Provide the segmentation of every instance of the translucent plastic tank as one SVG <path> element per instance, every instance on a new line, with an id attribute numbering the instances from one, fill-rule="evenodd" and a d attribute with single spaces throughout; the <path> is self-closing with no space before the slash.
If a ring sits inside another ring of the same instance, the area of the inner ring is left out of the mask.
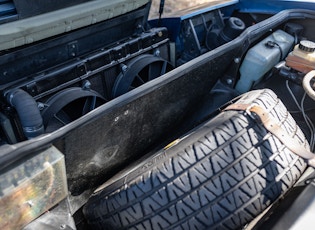
<path id="1" fill-rule="evenodd" d="M 299 44 L 295 46 L 294 50 L 290 53 L 286 59 L 286 65 L 294 69 L 304 73 L 308 73 L 310 71 L 315 69 L 315 43 L 311 41 L 304 40 L 299 43 Z"/>
<path id="2" fill-rule="evenodd" d="M 267 72 L 281 60 L 285 58 L 290 50 L 294 43 L 294 37 L 285 32 L 281 30 L 278 30 L 257 44 L 248 51 L 240 68 L 240 79 L 236 85 L 236 89 L 241 93 L 247 92 L 251 87 L 263 77 Z"/>

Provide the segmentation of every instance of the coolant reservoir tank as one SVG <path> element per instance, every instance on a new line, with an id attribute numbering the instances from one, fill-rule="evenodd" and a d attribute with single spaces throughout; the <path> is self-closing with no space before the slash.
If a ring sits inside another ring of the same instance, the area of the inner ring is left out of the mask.
<path id="1" fill-rule="evenodd" d="M 315 43 L 311 41 L 305 40 L 304 40 L 294 47 L 294 50 L 290 53 L 286 59 L 286 65 L 296 70 L 304 73 L 308 73 L 310 71 L 315 69 Z"/>
<path id="2" fill-rule="evenodd" d="M 257 44 L 248 51 L 240 68 L 240 79 L 236 85 L 236 89 L 241 93 L 247 92 L 253 85 L 257 82 L 274 66 L 281 60 L 286 57 L 290 49 L 294 43 L 294 37 L 285 32 L 281 30 L 277 30 L 269 36 Z"/>

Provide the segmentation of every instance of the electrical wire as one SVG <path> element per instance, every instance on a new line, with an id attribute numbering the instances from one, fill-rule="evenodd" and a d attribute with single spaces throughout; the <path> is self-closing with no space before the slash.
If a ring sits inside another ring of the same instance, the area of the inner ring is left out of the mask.
<path id="1" fill-rule="evenodd" d="M 315 129 L 313 124 L 311 120 L 307 115 L 305 112 L 304 105 L 306 94 L 305 92 L 302 98 L 300 104 L 291 89 L 289 85 L 289 81 L 287 79 L 286 81 L 286 85 L 287 89 L 289 92 L 296 105 L 302 114 L 305 122 L 310 132 L 311 137 L 310 138 L 310 147 L 312 151 L 314 148 L 314 133 Z"/>
<path id="2" fill-rule="evenodd" d="M 312 122 L 308 116 L 306 115 L 304 107 L 304 103 L 306 96 L 306 92 L 305 92 L 301 100 L 301 106 L 303 118 L 306 120 L 308 120 L 310 127 L 311 127 L 310 130 L 312 130 L 311 135 L 312 135 L 311 137 L 313 138 L 310 145 L 312 150 L 314 149 L 315 140 L 314 137 L 314 126 Z"/>

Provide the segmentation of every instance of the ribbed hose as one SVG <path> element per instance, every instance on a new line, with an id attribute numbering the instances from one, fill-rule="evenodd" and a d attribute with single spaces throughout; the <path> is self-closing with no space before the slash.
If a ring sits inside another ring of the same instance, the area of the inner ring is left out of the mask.
<path id="1" fill-rule="evenodd" d="M 40 135 L 44 133 L 44 131 L 43 120 L 37 105 L 36 101 L 26 92 L 20 89 L 17 89 L 12 91 L 7 94 L 7 100 L 16 110 L 18 114 L 23 130 L 24 133 L 27 139 L 29 139 Z"/>

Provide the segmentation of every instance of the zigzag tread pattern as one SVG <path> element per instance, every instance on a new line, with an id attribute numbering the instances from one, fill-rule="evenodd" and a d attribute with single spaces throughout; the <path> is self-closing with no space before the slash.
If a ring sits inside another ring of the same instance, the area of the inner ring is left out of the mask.
<path id="1" fill-rule="evenodd" d="M 242 113 L 236 113 L 232 117 L 208 132 L 193 143 L 170 155 L 168 159 L 161 163 L 154 165 L 139 177 L 127 182 L 126 186 L 116 189 L 112 194 L 102 197 L 100 194 L 98 207 L 93 202 L 90 209 L 85 208 L 85 212 L 91 224 L 97 227 L 113 229 L 117 228 L 150 229 L 237 229 L 254 218 L 277 198 L 291 187 L 300 176 L 306 166 L 304 161 L 289 151 L 278 139 L 271 135 L 261 126 Z M 305 138 L 296 125 L 292 117 L 287 115 L 281 102 L 270 92 L 262 91 L 255 101 L 271 109 L 273 116 L 296 138 L 307 147 Z M 279 105 L 281 114 L 276 113 Z"/>

